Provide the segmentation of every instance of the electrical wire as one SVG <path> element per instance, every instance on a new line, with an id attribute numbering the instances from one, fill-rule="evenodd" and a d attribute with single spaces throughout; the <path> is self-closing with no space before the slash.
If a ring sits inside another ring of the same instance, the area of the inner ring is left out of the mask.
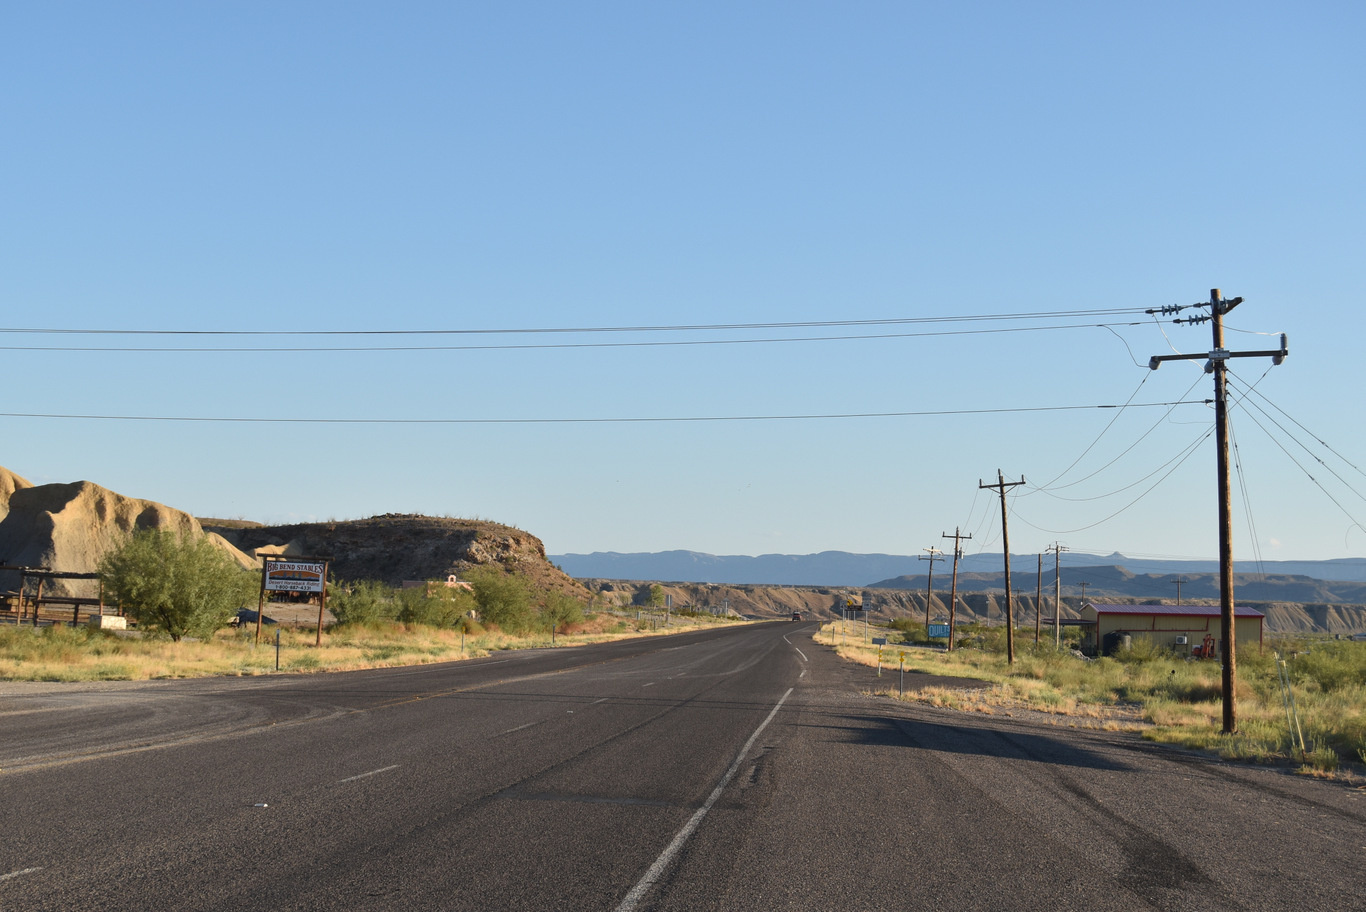
<path id="1" fill-rule="evenodd" d="M 1087 497 L 1074 498 L 1061 496 L 1049 491 L 1040 492 L 1054 499 L 1066 502 L 1079 503 L 1098 501 L 1115 496 L 1141 484 L 1160 472 L 1170 464 L 1170 459 L 1146 475 L 1122 487 L 1104 494 Z M 1198 436 L 1196 442 L 1207 436 L 1207 431 L 1203 431 Z M 1185 452 L 1184 448 L 1177 453 Z"/>
<path id="2" fill-rule="evenodd" d="M 1033 490 L 1045 490 L 1062 478 L 1066 476 L 1099 442 L 1121 416 L 1128 405 L 1138 394 L 1151 376 L 1152 372 L 1148 371 L 1129 397 L 1125 404 L 1105 426 L 1091 443 L 1074 460 L 1070 465 L 1050 481 L 1038 486 Z"/>
<path id="3" fill-rule="evenodd" d="M 1235 425 L 1230 416 L 1227 422 L 1234 466 L 1238 480 L 1247 527 L 1258 575 L 1265 576 L 1265 568 L 1248 488 L 1246 475 L 1241 460 L 1241 452 L 1238 444 Z"/>
<path id="4" fill-rule="evenodd" d="M 1160 321 L 1154 315 L 1153 321 L 1171 350 L 1175 354 L 1184 354 L 1177 349 L 1172 343 Z"/>
<path id="5" fill-rule="evenodd" d="M 1079 324 L 922 332 L 883 333 L 732 339 L 693 339 L 660 341 L 525 343 L 442 345 L 305 346 L 37 346 L 15 345 L 0 346 L 0 351 L 103 353 L 341 353 L 451 351 L 493 351 L 679 347 L 754 344 L 781 344 L 803 342 L 859 341 L 889 339 L 930 338 L 1101 328 L 1113 331 L 1112 326 L 1135 326 L 1139 323 Z M 578 332 L 614 332 L 627 330 L 581 330 Z M 557 332 L 557 330 L 545 330 L 532 332 Z"/>
<path id="6" fill-rule="evenodd" d="M 192 422 L 197 423 L 355 425 L 509 425 L 734 422 L 833 420 L 1050 412 L 1116 408 L 1115 404 L 1001 408 L 852 413 L 840 413 L 769 415 L 575 418 L 364 418 L 236 417 L 118 415 L 0 412 L 0 418 L 153 422 Z M 1179 403 L 1142 403 L 1134 407 L 1170 407 Z M 1198 400 L 1184 404 L 1204 404 Z"/>
<path id="7" fill-rule="evenodd" d="M 1248 407 L 1255 409 L 1280 430 L 1288 439 L 1292 441 L 1348 489 L 1360 499 L 1366 501 L 1366 495 L 1359 491 L 1336 471 L 1324 460 L 1313 452 L 1300 440 L 1277 421 L 1275 417 L 1266 412 L 1258 403 L 1249 401 L 1246 394 L 1255 391 L 1255 386 L 1244 388 L 1244 394 L 1240 401 L 1246 411 Z"/>
<path id="8" fill-rule="evenodd" d="M 1311 437 L 1320 445 L 1358 473 L 1366 477 L 1366 472 L 1349 460 L 1316 434 L 1309 429 L 1255 388 L 1249 388 L 1249 391 Z M 1286 432 L 1288 436 L 1293 436 Z"/>
<path id="9" fill-rule="evenodd" d="M 1049 319 L 1144 313 L 1140 308 L 1116 308 L 1079 310 L 851 320 L 698 324 L 480 329 L 354 330 L 185 330 L 0 327 L 0 333 L 72 335 L 302 336 L 443 335 L 484 335 L 584 333 L 721 331 L 887 325 L 901 325 L 1022 319 Z"/>
<path id="10" fill-rule="evenodd" d="M 1197 450 L 1200 443 L 1212 436 L 1215 428 L 1211 427 L 1181 454 L 1179 459 L 1166 474 L 1161 477 L 1149 488 L 1132 501 L 1113 513 L 1093 523 L 1072 529 L 1061 530 L 1051 529 L 1034 524 L 1022 516 L 1018 517 L 1026 524 L 1037 530 L 1051 534 L 1072 534 L 1093 528 L 1111 520 L 1125 512 L 1145 498 L 1159 486 Z"/>
<path id="11" fill-rule="evenodd" d="M 1152 434 L 1170 417 L 1172 409 L 1169 409 L 1167 413 L 1162 416 L 1130 445 L 1108 462 L 1089 474 L 1075 481 L 1066 484 L 1053 487 L 1051 482 L 1045 486 L 1041 486 L 1030 491 L 1029 494 L 1039 493 L 1050 494 L 1055 491 L 1068 489 L 1089 480 L 1112 466 L 1127 455 L 1135 448 Z M 1182 395 L 1183 399 L 1200 383 L 1203 375 L 1198 376 L 1188 389 Z M 1063 477 L 1066 473 L 1065 472 L 1057 478 Z M 1077 457 L 1079 462 L 1081 457 Z M 1129 407 L 1126 403 L 1125 408 Z M 1102 431 L 1102 436 L 1105 432 L 1106 431 Z M 1098 437 L 1096 442 L 1100 441 Z M 1201 400 L 1203 404 L 1205 400 Z"/>
<path id="12" fill-rule="evenodd" d="M 1286 456 L 1323 494 L 1356 527 L 1366 531 L 1366 526 L 1355 516 L 1335 497 L 1324 486 L 1305 466 L 1301 464 L 1287 448 L 1258 420 L 1252 412 L 1244 410 L 1249 417 Z M 1361 495 L 1349 486 L 1350 489 L 1360 497 Z"/>

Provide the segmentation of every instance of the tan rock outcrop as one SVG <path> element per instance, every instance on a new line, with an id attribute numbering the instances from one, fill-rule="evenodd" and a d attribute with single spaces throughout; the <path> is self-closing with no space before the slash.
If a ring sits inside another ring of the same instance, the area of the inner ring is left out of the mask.
<path id="1" fill-rule="evenodd" d="M 0 517 L 0 563 L 78 573 L 94 573 L 104 555 L 138 529 L 162 529 L 185 535 L 209 535 L 211 540 L 246 568 L 256 566 L 255 562 L 216 534 L 205 533 L 195 516 L 156 502 L 127 497 L 87 481 L 59 484 L 34 485 L 6 470 L 0 468 L 0 501 L 5 505 Z M 52 581 L 45 590 L 52 594 L 89 595 L 93 584 L 83 581 Z M 0 574 L 0 588 L 11 589 L 17 586 L 17 573 Z"/>

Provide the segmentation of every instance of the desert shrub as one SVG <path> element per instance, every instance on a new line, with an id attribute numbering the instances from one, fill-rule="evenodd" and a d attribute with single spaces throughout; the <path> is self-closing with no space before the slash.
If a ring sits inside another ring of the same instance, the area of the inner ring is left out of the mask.
<path id="1" fill-rule="evenodd" d="M 381 582 L 368 580 L 347 583 L 341 581 L 329 586 L 327 606 L 340 624 L 363 626 L 396 616 L 393 590 Z"/>
<path id="2" fill-rule="evenodd" d="M 438 583 L 428 587 L 415 587 L 399 591 L 399 619 L 405 623 L 421 624 L 434 627 L 450 627 L 455 625 L 475 607 L 475 596 L 468 590 Z"/>
<path id="3" fill-rule="evenodd" d="M 1366 649 L 1363 644 L 1351 641 L 1323 641 L 1315 643 L 1304 651 L 1292 656 L 1287 663 L 1287 669 L 1296 683 L 1313 684 L 1326 693 L 1343 690 L 1352 686 L 1366 684 Z"/>
<path id="4" fill-rule="evenodd" d="M 545 602 L 541 610 L 541 617 L 543 622 L 552 629 L 563 630 L 570 625 L 580 623 L 584 617 L 583 604 L 578 600 L 562 592 L 552 591 L 546 595 Z"/>
<path id="5" fill-rule="evenodd" d="M 472 588 L 481 623 L 496 625 L 509 633 L 521 633 L 530 627 L 533 619 L 530 588 L 523 578 L 486 565 L 472 569 L 465 575 Z"/>
<path id="6" fill-rule="evenodd" d="M 1004 654 L 1008 653 L 1007 631 L 1005 627 L 991 627 L 979 625 L 973 625 L 969 630 L 969 636 L 973 637 L 977 646 L 987 652 L 998 654 Z M 1017 631 L 1016 640 L 1017 649 L 1020 643 L 1020 636 Z"/>
<path id="7" fill-rule="evenodd" d="M 1117 661 L 1128 664 L 1139 663 L 1147 663 L 1170 654 L 1157 644 L 1152 638 L 1142 635 L 1131 635 L 1129 645 L 1116 650 L 1113 657 Z"/>
<path id="8" fill-rule="evenodd" d="M 185 636 L 205 638 L 228 623 L 238 609 L 256 596 L 257 576 L 239 567 L 233 559 L 204 536 L 182 536 L 163 530 L 139 530 L 122 544 L 108 552 L 100 563 L 99 573 L 109 597 L 120 604 L 144 632 L 164 633 L 177 642 Z"/>
<path id="9" fill-rule="evenodd" d="M 909 643 L 920 643 L 928 641 L 928 632 L 924 624 L 916 621 L 909 617 L 898 617 L 890 620 L 887 625 L 889 629 L 902 634 L 902 641 Z"/>

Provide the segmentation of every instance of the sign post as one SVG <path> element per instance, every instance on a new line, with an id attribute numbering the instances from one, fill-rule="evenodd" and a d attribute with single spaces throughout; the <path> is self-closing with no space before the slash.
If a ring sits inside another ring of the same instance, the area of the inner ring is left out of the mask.
<path id="1" fill-rule="evenodd" d="M 275 556 L 263 556 L 261 595 L 258 610 L 256 639 L 259 643 L 266 592 L 291 592 L 318 593 L 320 598 L 317 636 L 315 645 L 320 645 L 329 561 L 325 559 L 309 558 L 291 558 Z"/>

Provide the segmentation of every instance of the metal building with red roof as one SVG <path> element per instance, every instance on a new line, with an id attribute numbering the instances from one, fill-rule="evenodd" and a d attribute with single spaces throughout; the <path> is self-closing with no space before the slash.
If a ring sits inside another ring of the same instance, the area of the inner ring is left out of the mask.
<path id="1" fill-rule="evenodd" d="M 1086 603 L 1079 612 L 1084 633 L 1083 650 L 1093 654 L 1111 654 L 1128 642 L 1143 637 L 1160 648 L 1173 650 L 1179 654 L 1210 658 L 1221 657 L 1223 653 L 1220 625 L 1221 611 L 1220 606 L 1139 604 Z M 1252 608 L 1234 607 L 1235 643 L 1244 646 L 1254 643 L 1261 647 L 1265 614 Z"/>

